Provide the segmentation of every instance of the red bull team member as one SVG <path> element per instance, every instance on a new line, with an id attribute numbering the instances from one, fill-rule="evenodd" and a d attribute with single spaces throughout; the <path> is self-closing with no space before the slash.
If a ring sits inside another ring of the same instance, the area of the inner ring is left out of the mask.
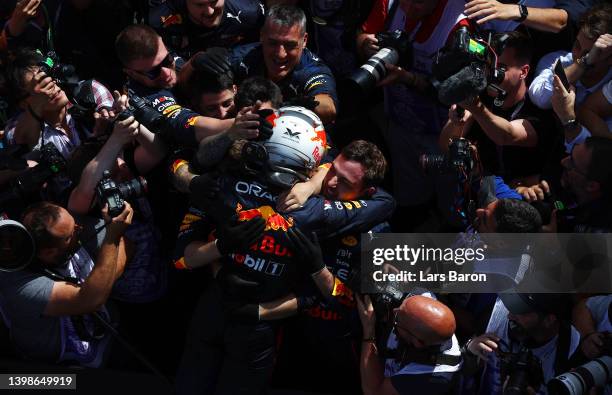
<path id="1" fill-rule="evenodd" d="M 154 28 L 161 36 L 166 44 L 184 58 L 188 59 L 198 51 L 213 47 L 223 47 L 228 48 L 232 46 L 256 41 L 264 19 L 264 5 L 258 0 L 169 0 L 151 10 L 148 24 Z"/>
<path id="2" fill-rule="evenodd" d="M 219 199 L 229 204 L 238 215 L 238 222 L 260 217 L 266 220 L 264 235 L 259 242 L 241 250 L 227 251 L 217 243 L 223 258 L 223 266 L 217 282 L 203 295 L 194 317 L 189 337 L 177 377 L 179 393 L 194 393 L 245 394 L 260 393 L 264 388 L 271 372 L 274 353 L 275 321 L 259 321 L 259 312 L 288 304 L 286 311 L 295 311 L 296 305 L 303 307 L 310 299 L 311 289 L 300 293 L 303 284 L 311 284 L 307 276 L 332 278 L 320 259 L 318 265 L 295 264 L 303 259 L 295 253 L 288 236 L 298 227 L 304 232 L 298 235 L 307 244 L 305 235 L 315 231 L 323 237 L 344 232 L 366 230 L 390 215 L 393 209 L 393 199 L 383 191 L 377 190 L 367 202 L 363 200 L 349 201 L 343 210 L 333 209 L 330 202 L 319 196 L 307 200 L 302 209 L 288 215 L 281 215 L 274 209 L 278 193 L 299 181 L 304 181 L 311 170 L 315 168 L 324 153 L 326 142 L 320 120 L 311 111 L 295 107 L 284 107 L 268 119 L 273 125 L 273 134 L 268 140 L 243 147 L 239 177 L 227 173 L 219 179 L 220 195 Z M 266 319 L 283 318 L 283 313 L 266 317 Z"/>

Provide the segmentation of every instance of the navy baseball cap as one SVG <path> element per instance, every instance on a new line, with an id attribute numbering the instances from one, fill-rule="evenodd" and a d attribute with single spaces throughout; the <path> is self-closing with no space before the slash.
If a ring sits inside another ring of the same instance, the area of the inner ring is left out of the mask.
<path id="1" fill-rule="evenodd" d="M 557 315 L 562 315 L 565 309 L 567 309 L 569 305 L 569 301 L 566 297 L 566 295 L 554 293 L 530 293 L 509 292 L 498 294 L 504 305 L 511 314 L 526 314 L 531 312 L 550 313 Z"/>

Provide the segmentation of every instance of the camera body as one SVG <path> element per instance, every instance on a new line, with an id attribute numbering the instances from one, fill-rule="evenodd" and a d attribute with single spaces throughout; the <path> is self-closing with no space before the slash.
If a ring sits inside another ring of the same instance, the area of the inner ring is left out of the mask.
<path id="1" fill-rule="evenodd" d="M 357 87 L 357 91 L 362 93 L 369 94 L 375 87 L 387 74 L 386 64 L 401 65 L 410 64 L 412 56 L 412 42 L 407 32 L 399 30 L 389 32 L 382 32 L 375 35 L 378 41 L 378 45 L 381 49 L 366 61 L 367 62 L 349 76 L 348 81 L 352 82 L 353 86 Z"/>
<path id="2" fill-rule="evenodd" d="M 501 377 L 509 377 L 504 390 L 504 395 L 521 395 L 526 393 L 527 386 L 530 386 L 537 391 L 544 381 L 543 373 L 540 359 L 534 356 L 531 350 L 524 346 L 522 346 L 517 353 L 505 353 L 500 357 L 501 363 Z"/>
<path id="3" fill-rule="evenodd" d="M 142 177 L 135 178 L 126 182 L 117 184 L 111 177 L 111 174 L 109 170 L 105 170 L 102 178 L 98 183 L 96 190 L 97 198 L 101 205 L 108 204 L 108 213 L 111 218 L 119 215 L 123 210 L 125 205 L 125 201 L 141 197 L 146 193 L 147 187 L 146 180 Z"/>
<path id="4" fill-rule="evenodd" d="M 462 172 L 468 175 L 470 174 L 476 163 L 475 159 L 470 148 L 470 141 L 464 138 L 454 137 L 449 142 L 449 149 L 448 154 L 423 154 L 420 159 L 420 166 L 426 173 L 436 171 L 441 174 L 447 174 L 453 172 Z"/>
<path id="5" fill-rule="evenodd" d="M 59 62 L 59 56 L 53 51 L 51 51 L 44 55 L 43 54 L 44 60 L 38 64 L 40 71 L 42 71 L 50 77 L 71 97 L 72 90 L 78 85 L 79 80 L 74 66 L 67 64 L 63 64 Z"/>
<path id="6" fill-rule="evenodd" d="M 132 116 L 139 122 L 149 129 L 153 133 L 160 134 L 165 142 L 169 142 L 172 141 L 173 129 L 166 118 L 154 108 L 149 101 L 137 95 L 132 90 L 128 90 L 128 95 L 130 106 L 117 115 L 116 121 L 122 121 Z"/>

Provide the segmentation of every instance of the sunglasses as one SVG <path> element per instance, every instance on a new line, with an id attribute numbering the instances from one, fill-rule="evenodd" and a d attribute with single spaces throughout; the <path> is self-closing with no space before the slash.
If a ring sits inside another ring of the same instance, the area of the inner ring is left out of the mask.
<path id="1" fill-rule="evenodd" d="M 171 68 L 174 64 L 174 56 L 169 52 L 160 63 L 151 69 L 145 72 L 133 70 L 151 80 L 156 80 L 160 75 L 162 68 Z"/>

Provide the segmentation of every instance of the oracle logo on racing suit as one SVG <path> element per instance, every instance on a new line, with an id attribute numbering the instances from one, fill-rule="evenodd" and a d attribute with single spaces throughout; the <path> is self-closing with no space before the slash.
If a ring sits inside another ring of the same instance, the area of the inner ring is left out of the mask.
<path id="1" fill-rule="evenodd" d="M 261 198 L 265 198 L 272 201 L 276 201 L 276 197 L 271 194 L 260 186 L 255 184 L 251 184 L 243 181 L 238 181 L 235 185 L 235 191 L 242 194 L 252 195 Z"/>

